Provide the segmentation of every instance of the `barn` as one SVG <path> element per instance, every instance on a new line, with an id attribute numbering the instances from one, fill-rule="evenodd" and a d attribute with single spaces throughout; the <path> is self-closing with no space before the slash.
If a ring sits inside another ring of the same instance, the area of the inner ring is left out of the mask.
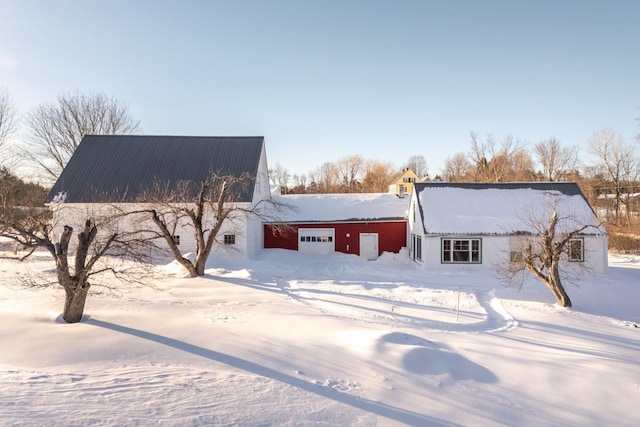
<path id="1" fill-rule="evenodd" d="M 359 255 L 373 261 L 384 252 L 398 253 L 406 247 L 407 235 L 407 212 L 409 205 L 409 199 L 388 193 L 367 193 L 365 194 L 315 194 L 293 195 L 273 195 L 274 201 L 290 206 L 285 212 L 280 214 L 280 219 L 291 227 L 293 231 L 285 234 L 278 232 L 276 224 L 264 223 L 264 249 L 277 248 L 293 250 L 313 254 L 329 254 L 335 252 Z"/>
<path id="2" fill-rule="evenodd" d="M 149 207 L 141 202 L 145 192 L 159 185 L 168 193 L 179 188 L 181 183 L 199 183 L 215 173 L 221 176 L 250 177 L 247 187 L 237 197 L 233 204 L 249 211 L 271 197 L 268 175 L 265 142 L 263 136 L 241 137 L 146 135 L 87 135 L 82 140 L 50 192 L 47 201 L 53 210 L 55 218 L 54 223 L 61 227 L 62 223 L 57 217 L 69 221 L 77 215 L 76 222 L 85 218 L 86 213 L 113 209 L 114 205 L 122 212 L 139 211 Z M 214 250 L 220 253 L 236 253 L 252 255 L 261 249 L 261 239 L 262 223 L 259 217 L 245 215 L 226 222 L 218 234 L 219 238 Z M 189 222 L 181 220 L 176 226 L 174 238 L 183 254 L 195 251 L 196 245 Z M 156 227 L 148 217 L 136 218 L 135 227 L 152 229 Z M 212 224 L 215 218 L 205 217 L 205 224 Z"/>

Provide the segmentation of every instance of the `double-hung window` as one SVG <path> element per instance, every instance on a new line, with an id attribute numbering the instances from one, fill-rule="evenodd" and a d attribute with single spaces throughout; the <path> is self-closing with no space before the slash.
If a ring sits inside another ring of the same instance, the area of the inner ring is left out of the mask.
<path id="1" fill-rule="evenodd" d="M 422 261 L 422 238 L 420 235 L 414 234 L 412 232 L 411 239 L 411 255 L 414 260 Z"/>
<path id="2" fill-rule="evenodd" d="M 584 262 L 584 240 L 581 238 L 573 238 L 569 240 L 568 249 L 568 260 L 574 262 Z"/>
<path id="3" fill-rule="evenodd" d="M 447 239 L 449 238 L 441 240 L 442 250 L 442 263 L 481 263 L 481 239 Z"/>

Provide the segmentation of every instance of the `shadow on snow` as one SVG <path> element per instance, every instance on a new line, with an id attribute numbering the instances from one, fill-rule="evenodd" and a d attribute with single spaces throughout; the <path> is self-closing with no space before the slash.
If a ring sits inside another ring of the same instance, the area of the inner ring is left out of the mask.
<path id="1" fill-rule="evenodd" d="M 85 323 L 151 341 L 180 350 L 217 362 L 261 376 L 275 380 L 323 397 L 331 399 L 364 411 L 410 425 L 434 426 L 453 426 L 457 425 L 446 421 L 440 420 L 421 414 L 389 406 L 385 404 L 354 396 L 329 388 L 318 385 L 252 362 L 230 355 L 184 342 L 179 340 L 140 330 L 91 318 Z"/>

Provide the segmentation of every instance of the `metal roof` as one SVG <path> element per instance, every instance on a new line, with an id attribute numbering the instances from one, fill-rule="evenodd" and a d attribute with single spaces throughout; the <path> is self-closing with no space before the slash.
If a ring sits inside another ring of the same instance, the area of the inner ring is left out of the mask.
<path id="1" fill-rule="evenodd" d="M 468 183 L 446 182 L 424 182 L 414 184 L 414 189 L 418 192 L 425 188 L 459 188 L 476 190 L 491 189 L 506 189 L 510 190 L 521 189 L 530 189 L 544 191 L 557 191 L 563 194 L 572 196 L 577 195 L 581 196 L 586 199 L 576 182 L 517 182 L 495 183 Z"/>
<path id="2" fill-rule="evenodd" d="M 50 192 L 47 201 L 52 201 L 57 194 L 66 193 L 64 201 L 68 203 L 111 202 L 134 202 L 147 190 L 158 184 L 166 185 L 170 189 L 181 181 L 189 181 L 197 184 L 214 174 L 239 177 L 246 173 L 252 177 L 252 181 L 238 201 L 251 201 L 257 172 L 265 137 L 214 137 L 180 136 L 114 135 L 87 135 L 82 140 Z"/>

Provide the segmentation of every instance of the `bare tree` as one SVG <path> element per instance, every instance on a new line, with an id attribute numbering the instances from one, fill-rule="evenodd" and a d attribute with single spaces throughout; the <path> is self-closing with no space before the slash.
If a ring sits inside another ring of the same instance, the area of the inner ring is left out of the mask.
<path id="1" fill-rule="evenodd" d="M 201 182 L 199 188 L 192 182 L 181 182 L 176 189 L 165 191 L 159 186 L 143 196 L 141 201 L 153 207 L 147 211 L 157 227 L 157 235 L 165 240 L 172 255 L 188 272 L 191 277 L 204 276 L 206 263 L 218 238 L 223 226 L 233 230 L 234 224 L 244 227 L 244 219 L 252 216 L 277 223 L 276 214 L 287 207 L 271 200 L 262 200 L 254 204 L 240 202 L 240 196 L 253 181 L 249 175 L 237 176 L 221 176 L 213 174 L 210 178 Z M 180 228 L 186 226 L 192 230 L 195 242 L 195 252 L 193 260 L 182 254 L 175 238 Z M 278 228 L 283 234 L 288 231 L 284 225 Z"/>
<path id="2" fill-rule="evenodd" d="M 385 162 L 370 160 L 365 162 L 364 171 L 364 176 L 361 188 L 363 192 L 386 192 L 393 179 L 395 173 L 393 164 L 389 161 Z"/>
<path id="3" fill-rule="evenodd" d="M 473 167 L 474 182 L 504 182 L 514 180 L 514 159 L 516 154 L 524 149 L 524 143 L 509 135 L 499 143 L 489 134 L 484 142 L 481 140 L 476 132 L 471 132 L 471 149 L 469 154 Z"/>
<path id="4" fill-rule="evenodd" d="M 275 167 L 268 171 L 271 184 L 278 185 L 286 195 L 289 187 L 289 183 L 291 179 L 291 175 L 288 170 L 278 163 L 276 163 Z"/>
<path id="5" fill-rule="evenodd" d="M 428 175 L 428 168 L 426 160 L 424 156 L 415 154 L 409 157 L 405 167 L 411 170 L 421 179 Z"/>
<path id="6" fill-rule="evenodd" d="M 467 157 L 464 153 L 458 153 L 450 157 L 448 157 L 445 162 L 445 166 L 443 174 L 443 178 L 447 181 L 454 182 L 464 182 L 468 180 L 468 176 L 472 168 L 472 166 Z"/>
<path id="7" fill-rule="evenodd" d="M 611 182 L 615 206 L 615 218 L 619 219 L 622 205 L 626 203 L 625 192 L 624 186 L 637 179 L 639 172 L 640 162 L 637 156 L 633 145 L 626 144 L 623 138 L 610 129 L 604 129 L 597 132 L 590 138 L 589 143 L 590 151 L 596 158 L 599 163 L 600 170 L 606 178 Z"/>
<path id="8" fill-rule="evenodd" d="M 512 169 L 509 180 L 516 182 L 530 182 L 535 181 L 536 175 L 534 164 L 530 154 L 528 150 L 522 148 L 514 153 L 511 160 L 511 167 Z"/>
<path id="9" fill-rule="evenodd" d="M 534 152 L 536 157 L 542 168 L 542 173 L 545 179 L 549 181 L 556 181 L 577 168 L 578 162 L 578 147 L 563 147 L 556 138 L 552 137 L 541 141 L 534 146 Z"/>
<path id="10" fill-rule="evenodd" d="M 297 194 L 305 194 L 307 191 L 307 176 L 304 174 L 294 174 L 292 175 L 293 187 L 291 188 L 291 192 Z"/>
<path id="11" fill-rule="evenodd" d="M 573 212 L 560 215 L 558 207 L 561 200 L 557 199 L 550 203 L 548 209 L 533 208 L 522 221 L 530 232 L 519 232 L 516 236 L 517 244 L 511 247 L 508 259 L 496 269 L 506 285 L 521 287 L 524 282 L 525 272 L 529 272 L 543 283 L 553 294 L 558 305 L 565 307 L 571 307 L 572 303 L 562 283 L 563 279 L 574 281 L 580 270 L 587 270 L 583 262 L 584 252 L 584 240 L 578 238 L 586 229 L 592 229 L 599 233 L 604 233 L 600 225 L 585 217 Z"/>
<path id="12" fill-rule="evenodd" d="M 335 164 L 336 178 L 342 192 L 350 193 L 359 192 L 358 187 L 362 178 L 362 171 L 365 162 L 362 156 L 358 155 L 352 155 L 339 159 Z"/>
<path id="13" fill-rule="evenodd" d="M 315 193 L 330 193 L 336 191 L 337 183 L 337 176 L 335 164 L 331 162 L 326 162 L 310 173 L 310 190 Z"/>
<path id="14" fill-rule="evenodd" d="M 23 157 L 42 172 L 47 179 L 56 179 L 59 175 L 73 153 L 84 136 L 90 134 L 124 134 L 137 133 L 139 129 L 139 122 L 134 120 L 130 114 L 128 107 L 115 99 L 99 93 L 88 94 L 76 93 L 62 93 L 57 98 L 56 102 L 41 104 L 27 115 L 27 124 L 29 128 L 27 139 L 29 145 L 23 148 L 21 153 Z"/>
<path id="15" fill-rule="evenodd" d="M 148 262 L 150 256 L 156 252 L 156 247 L 143 231 L 131 231 L 121 228 L 121 222 L 127 215 L 120 212 L 112 211 L 104 216 L 86 219 L 79 233 L 72 264 L 70 258 L 74 248 L 70 241 L 74 231 L 73 226 L 65 225 L 59 239 L 54 239 L 51 218 L 52 214 L 50 210 L 36 209 L 29 213 L 10 216 L 0 216 L 0 236 L 10 239 L 28 250 L 27 254 L 19 258 L 23 260 L 29 256 L 38 248 L 45 248 L 55 260 L 56 281 L 65 291 L 65 301 L 62 317 L 68 323 L 75 323 L 81 320 L 89 290 L 91 286 L 90 279 L 97 275 L 109 273 L 123 281 L 132 272 L 121 263 L 123 259 L 133 260 L 137 266 Z"/>
<path id="16" fill-rule="evenodd" d="M 17 110 L 12 98 L 6 88 L 0 88 L 0 165 L 7 156 L 5 148 L 7 142 L 14 134 L 17 128 L 18 123 L 17 118 Z"/>

